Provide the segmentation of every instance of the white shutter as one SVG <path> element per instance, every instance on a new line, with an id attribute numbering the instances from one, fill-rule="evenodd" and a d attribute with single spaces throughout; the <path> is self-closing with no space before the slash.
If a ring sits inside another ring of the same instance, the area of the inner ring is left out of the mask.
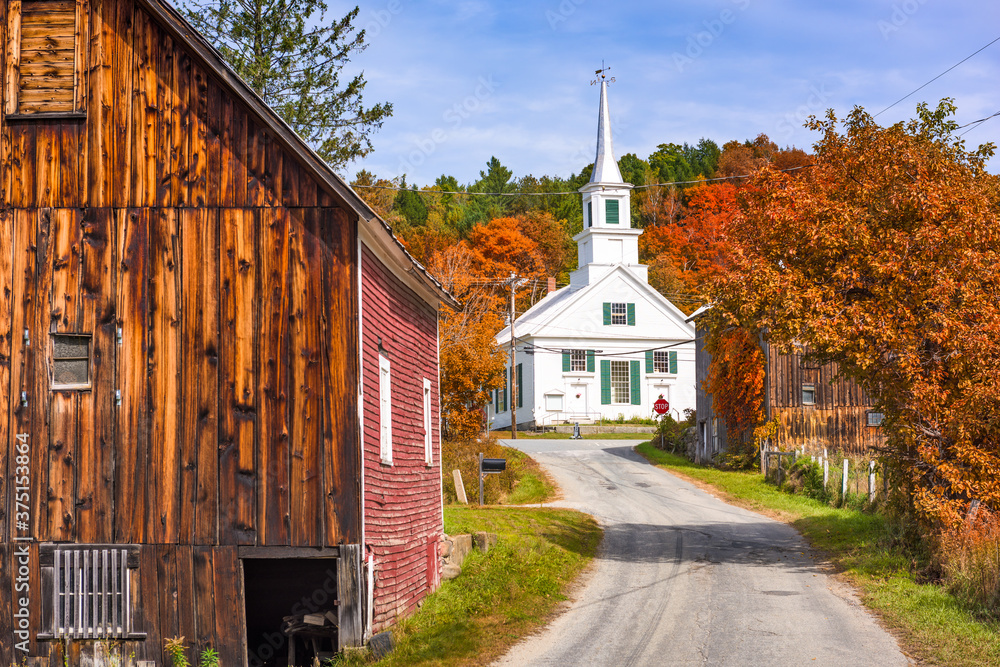
<path id="1" fill-rule="evenodd" d="M 424 427 L 425 461 L 427 465 L 431 465 L 433 461 L 432 415 L 431 394 L 431 383 L 429 379 L 424 378 L 423 383 L 423 415 Z"/>
<path id="2" fill-rule="evenodd" d="M 379 354 L 379 387 L 380 419 L 380 453 L 382 461 L 388 464 L 392 464 L 392 421 L 391 398 L 391 380 L 389 359 Z"/>

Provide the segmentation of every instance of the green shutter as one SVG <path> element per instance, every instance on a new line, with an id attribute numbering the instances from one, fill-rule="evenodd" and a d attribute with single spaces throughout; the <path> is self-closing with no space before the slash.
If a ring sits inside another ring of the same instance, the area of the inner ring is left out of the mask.
<path id="1" fill-rule="evenodd" d="M 631 404 L 634 405 L 641 405 L 640 363 L 639 360 L 630 360 L 630 382 Z"/>
<path id="2" fill-rule="evenodd" d="M 593 210 L 592 201 L 588 201 L 587 206 L 587 227 L 591 227 L 593 224 Z"/>
<path id="3" fill-rule="evenodd" d="M 587 350 L 586 357 L 586 369 L 588 373 L 593 373 L 595 369 L 595 354 L 594 350 Z"/>
<path id="4" fill-rule="evenodd" d="M 677 374 L 677 351 L 669 351 L 669 372 L 672 374 Z"/>
<path id="5" fill-rule="evenodd" d="M 505 367 L 504 401 L 504 411 L 509 410 L 510 404 L 510 384 L 511 376 L 510 369 Z"/>
<path id="6" fill-rule="evenodd" d="M 619 202 L 616 200 L 606 200 L 606 224 L 619 224 Z"/>
<path id="7" fill-rule="evenodd" d="M 611 325 L 611 302 L 603 302 L 603 321 L 604 325 Z"/>
<path id="8" fill-rule="evenodd" d="M 648 374 L 654 372 L 654 351 L 645 351 L 645 372 Z"/>
<path id="9" fill-rule="evenodd" d="M 600 361 L 601 400 L 601 405 L 611 405 L 611 381 L 610 360 L 605 359 Z"/>
<path id="10" fill-rule="evenodd" d="M 571 372 L 571 353 L 568 351 L 562 351 L 562 368 L 563 372 Z"/>
<path id="11" fill-rule="evenodd" d="M 523 385 L 522 364 L 517 364 L 516 369 L 517 404 L 518 409 L 519 408 L 523 407 Z"/>
<path id="12" fill-rule="evenodd" d="M 635 303 L 627 303 L 627 326 L 636 326 L 635 309 Z"/>
<path id="13" fill-rule="evenodd" d="M 493 392 L 493 400 L 494 414 L 498 414 L 500 412 L 499 407 L 499 390 L 495 389 Z"/>

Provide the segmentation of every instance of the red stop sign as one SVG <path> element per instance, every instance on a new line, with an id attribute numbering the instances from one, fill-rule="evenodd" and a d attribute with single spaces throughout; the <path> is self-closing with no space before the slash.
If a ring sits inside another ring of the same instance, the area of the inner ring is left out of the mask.
<path id="1" fill-rule="evenodd" d="M 669 409 L 669 404 L 666 400 L 661 397 L 653 403 L 653 407 L 654 411 L 658 414 L 662 415 L 667 413 Z"/>

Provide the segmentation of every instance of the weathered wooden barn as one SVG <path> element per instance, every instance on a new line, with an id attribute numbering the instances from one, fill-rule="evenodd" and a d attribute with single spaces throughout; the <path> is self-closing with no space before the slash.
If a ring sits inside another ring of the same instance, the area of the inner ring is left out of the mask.
<path id="1" fill-rule="evenodd" d="M 310 664 L 316 653 L 357 643 L 411 609 L 438 581 L 437 545 L 442 529 L 438 397 L 437 310 L 453 300 L 405 251 L 383 221 L 226 67 L 221 58 L 170 6 L 159 0 L 3 0 L 0 140 L 0 530 L 0 664 L 42 665 L 124 663 L 165 664 L 164 639 L 183 635 L 191 657 L 208 646 L 218 651 L 225 666 L 289 664 L 289 646 L 297 646 L 295 664 Z"/>
<path id="2" fill-rule="evenodd" d="M 794 354 L 779 353 L 762 341 L 765 364 L 765 419 L 777 419 L 776 445 L 785 450 L 804 446 L 811 451 L 826 449 L 848 454 L 861 454 L 883 443 L 884 437 L 880 428 L 882 415 L 876 412 L 867 394 L 853 381 L 837 377 L 837 365 L 832 363 L 817 365 L 809 361 L 805 351 Z M 711 394 L 705 390 L 705 381 L 708 377 L 711 355 L 705 348 L 706 328 L 698 325 L 702 311 L 698 311 L 688 320 L 696 322 L 697 444 L 695 455 L 698 460 L 708 460 L 727 448 L 729 435 L 724 420 L 715 413 Z"/>

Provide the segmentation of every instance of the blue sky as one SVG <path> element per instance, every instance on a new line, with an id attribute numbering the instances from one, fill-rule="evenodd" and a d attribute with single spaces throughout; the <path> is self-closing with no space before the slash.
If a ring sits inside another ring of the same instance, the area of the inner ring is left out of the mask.
<path id="1" fill-rule="evenodd" d="M 818 136 L 801 126 L 807 115 L 833 108 L 840 118 L 856 104 L 875 114 L 1000 36 L 1000 3 L 986 0 L 843 0 L 828 2 L 780 0 L 720 0 L 679 2 L 568 0 L 422 0 L 363 0 L 356 24 L 367 30 L 369 46 L 346 69 L 365 71 L 365 102 L 392 101 L 395 113 L 374 137 L 375 152 L 344 170 L 349 178 L 363 167 L 383 177 L 407 176 L 407 182 L 425 186 L 444 173 L 472 183 L 493 154 L 516 175 L 570 176 L 594 159 L 599 88 L 589 85 L 603 60 L 616 80 L 609 90 L 616 157 L 632 151 L 644 159 L 661 143 L 745 140 L 764 132 L 779 144 L 809 149 Z M 964 124 L 1000 111 L 1000 41 L 877 117 L 885 125 L 912 117 L 917 103 L 953 96 L 958 107 L 957 122 Z M 966 133 L 969 145 L 1000 140 L 999 116 Z M 352 6 L 331 2 L 331 13 L 341 16 Z M 1000 172 L 1000 158 L 992 159 L 990 171 Z"/>

